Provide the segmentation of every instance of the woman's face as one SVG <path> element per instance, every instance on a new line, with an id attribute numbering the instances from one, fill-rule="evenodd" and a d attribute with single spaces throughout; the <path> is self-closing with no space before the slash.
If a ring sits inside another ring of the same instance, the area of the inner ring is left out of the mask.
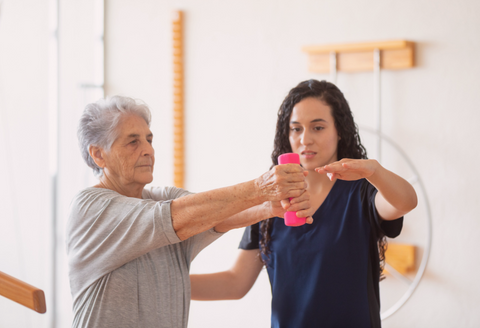
<path id="1" fill-rule="evenodd" d="M 150 183 L 153 179 L 153 172 L 155 160 L 154 154 L 154 150 L 152 146 L 153 135 L 144 119 L 135 115 L 125 115 L 121 120 L 117 128 L 119 133 L 110 150 L 104 153 L 105 164 L 104 173 L 106 177 L 114 180 L 123 187 L 130 187 L 136 185 L 144 185 Z"/>
<path id="2" fill-rule="evenodd" d="M 339 139 L 330 107 L 320 100 L 316 98 L 310 97 L 301 101 L 294 106 L 290 119 L 289 132 L 289 139 L 292 150 L 300 155 L 300 162 L 305 169 L 310 170 L 337 161 L 337 147 Z"/>

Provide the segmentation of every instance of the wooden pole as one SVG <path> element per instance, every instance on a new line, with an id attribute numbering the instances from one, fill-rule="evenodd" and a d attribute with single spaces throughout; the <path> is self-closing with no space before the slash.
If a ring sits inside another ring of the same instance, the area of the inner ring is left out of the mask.
<path id="1" fill-rule="evenodd" d="M 43 291 L 18 279 L 15 278 L 0 271 L 0 295 L 27 307 L 39 313 L 46 313 L 46 305 L 44 293 Z"/>
<path id="2" fill-rule="evenodd" d="M 184 188 L 184 105 L 184 76 L 183 53 L 183 11 L 174 11 L 173 16 L 172 28 L 173 32 L 173 115 L 173 139 L 174 145 L 173 149 L 174 167 L 174 185 L 179 188 Z"/>

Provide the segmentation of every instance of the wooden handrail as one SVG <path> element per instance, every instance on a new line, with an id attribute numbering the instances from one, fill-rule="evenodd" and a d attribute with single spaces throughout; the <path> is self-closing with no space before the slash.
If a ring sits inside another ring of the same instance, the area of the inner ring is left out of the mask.
<path id="1" fill-rule="evenodd" d="M 27 307 L 39 313 L 46 313 L 46 305 L 45 298 L 43 290 L 37 288 L 18 279 L 11 276 L 0 271 L 0 295 Z"/>

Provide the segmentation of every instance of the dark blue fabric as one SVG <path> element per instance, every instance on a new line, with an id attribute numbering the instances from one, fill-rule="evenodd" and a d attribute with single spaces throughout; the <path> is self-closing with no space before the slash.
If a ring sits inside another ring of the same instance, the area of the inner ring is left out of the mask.
<path id="1" fill-rule="evenodd" d="M 384 235 L 395 237 L 401 231 L 403 218 L 393 221 L 382 221 L 376 212 L 374 199 L 377 191 L 369 182 L 363 179 L 356 181 L 337 180 L 323 203 L 313 216 L 314 224 L 297 227 L 287 227 L 282 219 L 274 219 L 270 245 L 271 252 L 267 267 L 272 289 L 272 327 L 279 328 L 303 327 L 343 327 L 367 328 L 380 327 L 378 286 L 379 280 L 379 262 L 376 241 Z M 258 224 L 246 229 L 240 248 L 246 249 L 259 248 Z"/>

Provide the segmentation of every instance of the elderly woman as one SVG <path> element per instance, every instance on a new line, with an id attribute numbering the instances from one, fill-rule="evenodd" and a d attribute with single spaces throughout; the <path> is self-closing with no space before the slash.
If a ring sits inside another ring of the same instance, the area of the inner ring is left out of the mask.
<path id="1" fill-rule="evenodd" d="M 282 215 L 285 210 L 298 211 L 299 216 L 309 216 L 309 195 L 306 191 L 305 175 L 300 166 L 294 164 L 277 166 L 254 180 L 223 188 L 196 194 L 175 187 L 151 188 L 145 189 L 145 185 L 152 181 L 155 158 L 152 143 L 153 136 L 150 130 L 150 112 L 147 106 L 130 98 L 117 96 L 90 104 L 86 107 L 79 124 L 78 135 L 82 156 L 99 180 L 97 185 L 80 191 L 72 201 L 67 229 L 67 246 L 70 282 L 74 305 L 74 327 L 187 327 L 190 296 L 189 264 L 201 250 L 228 230 L 249 225 L 270 217 Z"/>

